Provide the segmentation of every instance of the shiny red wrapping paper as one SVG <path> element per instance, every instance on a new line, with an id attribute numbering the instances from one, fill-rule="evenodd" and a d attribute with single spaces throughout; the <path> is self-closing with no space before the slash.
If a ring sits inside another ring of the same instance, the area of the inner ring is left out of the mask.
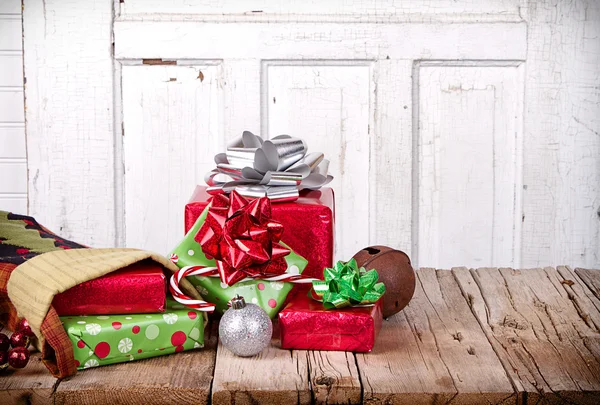
<path id="1" fill-rule="evenodd" d="M 62 293 L 55 296 L 52 304 L 59 316 L 72 315 L 94 315 L 151 313 L 164 312 L 166 300 L 166 278 L 162 267 L 153 261 L 145 260 L 99 278 L 82 283 Z"/>
<path id="2" fill-rule="evenodd" d="M 332 188 L 322 188 L 318 190 L 302 191 L 298 200 L 291 202 L 275 202 L 271 203 L 272 219 L 282 224 L 285 230 L 280 240 L 286 244 L 296 253 L 308 260 L 308 264 L 302 275 L 323 279 L 323 268 L 333 267 L 334 235 L 334 196 Z M 185 233 L 191 228 L 206 206 L 210 197 L 205 186 L 197 186 L 189 202 L 185 208 Z"/>
<path id="3" fill-rule="evenodd" d="M 299 292 L 295 297 L 279 314 L 279 323 L 282 349 L 322 350 L 362 352 L 371 352 L 382 324 L 382 299 L 378 300 L 373 306 L 353 307 L 334 310 L 326 310 L 321 303 L 309 298 L 306 293 Z"/>

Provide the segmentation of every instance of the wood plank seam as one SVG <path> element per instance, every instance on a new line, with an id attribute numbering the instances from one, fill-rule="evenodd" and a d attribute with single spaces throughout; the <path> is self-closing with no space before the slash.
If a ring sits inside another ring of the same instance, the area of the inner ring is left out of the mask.
<path id="1" fill-rule="evenodd" d="M 550 385 L 544 375 L 538 363 L 533 355 L 524 343 L 525 342 L 521 342 L 521 347 L 529 357 L 530 360 L 537 370 L 539 375 L 547 386 L 550 387 Z M 509 287 L 505 276 L 502 273 L 501 275 L 504 281 L 504 286 L 508 294 L 509 301 L 514 311 L 524 319 L 527 319 L 516 307 L 514 303 L 514 299 Z M 481 292 L 481 286 L 480 282 L 478 278 L 474 277 L 474 278 Z M 517 324 L 516 322 L 515 327 L 517 329 L 525 329 L 525 326 Z M 540 337 L 534 328 L 532 330 L 534 334 L 537 339 L 540 339 Z M 540 386 L 539 394 L 544 394 Z M 559 352 L 554 345 L 550 342 L 557 352 Z M 474 274 L 474 269 L 471 269 L 471 274 Z M 550 337 L 546 334 L 546 340 Z M 497 338 L 496 340 L 504 347 Z M 536 313 L 541 323 L 542 321 Z M 525 404 L 527 402 L 522 402 Z M 484 300 L 485 302 L 485 295 Z"/>
<path id="2" fill-rule="evenodd" d="M 356 353 L 353 353 L 353 356 L 356 367 L 358 372 L 357 376 L 359 381 L 360 387 L 360 404 L 364 404 L 364 387 L 361 375 L 359 364 L 356 355 Z"/>
<path id="3" fill-rule="evenodd" d="M 582 285 L 585 285 L 590 293 L 599 300 L 592 301 L 598 310 L 600 311 L 600 280 L 597 280 L 597 286 L 593 277 L 600 274 L 600 269 L 590 269 L 576 268 L 574 272 L 576 274 Z M 595 326 L 600 329 L 600 324 Z"/>
<path id="4" fill-rule="evenodd" d="M 549 267 L 543 269 L 517 270 L 501 268 L 485 268 L 479 269 L 453 268 L 453 275 L 476 318 L 523 402 L 556 401 L 571 403 L 598 403 L 600 382 L 600 346 L 599 342 L 600 304 L 594 294 L 587 289 L 576 274 L 568 266 L 560 266 L 556 269 Z M 494 297 L 494 302 L 489 301 L 487 297 Z"/>
<path id="5" fill-rule="evenodd" d="M 440 358 L 450 377 L 453 385 L 456 392 L 448 401 L 449 404 L 455 399 L 459 392 L 459 390 L 456 384 L 455 378 L 448 365 L 444 360 L 441 352 L 437 337 L 435 333 L 432 334 L 438 357 Z M 439 314 L 435 305 L 431 301 L 427 293 L 424 294 L 424 295 L 438 317 L 438 318 L 443 319 L 443 317 Z M 430 317 L 428 313 L 426 313 L 427 321 L 430 330 L 432 331 L 436 330 L 432 326 Z M 423 289 L 421 277 L 417 277 L 417 280 Z"/>
<path id="6" fill-rule="evenodd" d="M 495 337 L 490 335 L 488 331 L 484 326 L 474 310 L 473 305 L 474 297 L 465 291 L 453 268 L 452 273 L 471 311 L 479 324 L 482 331 L 483 332 L 503 367 L 506 375 L 517 395 L 517 404 L 519 401 L 519 394 L 523 391 L 523 387 L 518 385 L 517 381 L 513 378 L 511 378 L 511 373 L 504 361 L 502 361 L 501 356 L 496 347 L 493 343 L 492 338 L 497 341 L 498 345 L 502 343 Z M 486 302 L 485 308 L 486 314 L 486 319 L 489 325 L 490 322 L 488 306 Z M 526 397 L 524 394 L 521 402 L 526 405 Z M 485 303 L 486 297 L 482 295 Z M 478 286 L 478 281 L 474 279 Z M 513 373 L 517 371 L 514 368 Z M 473 269 L 468 270 L 472 271 Z"/>

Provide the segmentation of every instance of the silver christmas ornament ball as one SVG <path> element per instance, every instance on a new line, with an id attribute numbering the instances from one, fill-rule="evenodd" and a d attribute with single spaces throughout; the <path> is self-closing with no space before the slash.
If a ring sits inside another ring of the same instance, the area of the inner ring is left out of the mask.
<path id="1" fill-rule="evenodd" d="M 220 321 L 219 330 L 219 336 L 223 345 L 235 354 L 244 357 L 253 356 L 259 353 L 270 344 L 273 329 L 271 320 L 265 311 L 257 305 L 251 304 L 246 304 L 243 297 L 237 296 L 231 300 L 231 308 L 224 313 Z"/>

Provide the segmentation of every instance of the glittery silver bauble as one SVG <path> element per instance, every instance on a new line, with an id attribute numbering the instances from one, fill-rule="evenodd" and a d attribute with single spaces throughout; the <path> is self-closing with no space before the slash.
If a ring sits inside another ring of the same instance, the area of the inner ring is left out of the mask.
<path id="1" fill-rule="evenodd" d="M 256 355 L 269 345 L 272 337 L 272 323 L 266 312 L 258 306 L 253 304 L 246 304 L 243 297 L 237 296 L 231 300 L 231 308 L 224 313 L 220 321 L 219 330 L 219 336 L 223 345 L 235 354 L 244 357 Z"/>

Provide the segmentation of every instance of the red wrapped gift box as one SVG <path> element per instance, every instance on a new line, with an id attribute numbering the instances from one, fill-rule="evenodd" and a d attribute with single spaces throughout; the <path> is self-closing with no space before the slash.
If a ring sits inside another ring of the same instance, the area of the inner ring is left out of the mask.
<path id="1" fill-rule="evenodd" d="M 323 279 L 323 269 L 333 265 L 334 242 L 334 194 L 332 188 L 322 188 L 318 190 L 305 190 L 301 192 L 298 200 L 291 202 L 272 202 L 272 218 L 284 225 L 284 233 L 281 240 L 290 247 L 296 253 L 308 260 L 308 264 L 302 275 Z M 206 206 L 210 197 L 205 186 L 197 186 L 189 202 L 185 208 L 185 233 L 191 228 Z"/>
<path id="2" fill-rule="evenodd" d="M 375 305 L 326 310 L 321 303 L 308 297 L 306 293 L 299 292 L 296 296 L 279 314 L 279 321 L 282 349 L 323 350 L 363 352 L 371 352 L 382 323 L 382 299 L 378 300 Z"/>
<path id="3" fill-rule="evenodd" d="M 95 315 L 141 313 L 151 313 L 164 312 L 166 300 L 166 279 L 162 266 L 151 260 L 145 260 L 93 280 L 82 283 L 62 293 L 55 296 L 52 304 L 59 316 L 72 315 Z"/>

